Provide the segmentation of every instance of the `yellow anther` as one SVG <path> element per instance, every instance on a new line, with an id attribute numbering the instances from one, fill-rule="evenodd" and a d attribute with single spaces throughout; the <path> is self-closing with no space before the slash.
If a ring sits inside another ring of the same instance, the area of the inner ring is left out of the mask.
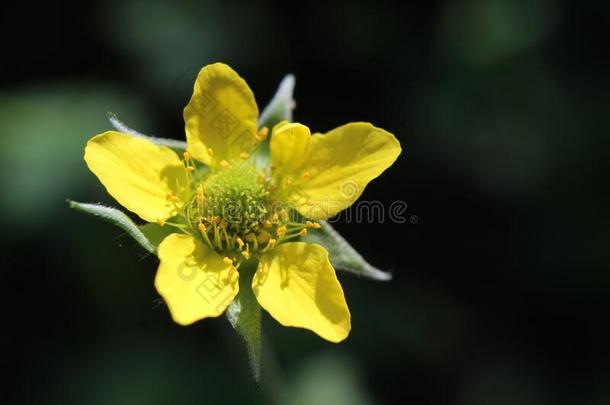
<path id="1" fill-rule="evenodd" d="M 310 177 L 310 173 L 307 171 L 305 172 L 301 175 L 302 180 L 303 179 L 304 180 L 308 180 Z"/>
<path id="2" fill-rule="evenodd" d="M 226 229 L 228 224 L 228 222 L 223 218 L 222 218 L 219 225 L 221 229 Z"/>
<path id="3" fill-rule="evenodd" d="M 272 227 L 272 223 L 268 220 L 266 220 L 263 225 L 263 228 L 267 229 L 271 229 Z"/>
<path id="4" fill-rule="evenodd" d="M 169 192 L 166 196 L 166 200 L 169 201 L 177 202 L 181 200 L 176 196 L 170 193 Z"/>
<path id="5" fill-rule="evenodd" d="M 315 222 L 313 222 L 311 227 L 315 229 L 320 229 L 321 227 L 321 225 L 319 223 Z"/>
<path id="6" fill-rule="evenodd" d="M 273 214 L 271 218 L 272 223 L 273 222 L 277 222 L 279 219 L 279 218 L 278 214 Z"/>
<path id="7" fill-rule="evenodd" d="M 263 141 L 267 138 L 269 131 L 268 126 L 267 128 L 266 126 L 261 128 L 258 134 L 261 140 L 262 141 Z"/>
<path id="8" fill-rule="evenodd" d="M 242 256 L 246 259 L 249 259 L 250 257 L 250 253 L 247 251 L 243 251 L 241 252 Z"/>
<path id="9" fill-rule="evenodd" d="M 214 156 L 214 152 L 212 148 L 208 148 L 208 150 L 207 150 L 210 157 L 213 157 Z"/>
<path id="10" fill-rule="evenodd" d="M 223 168 L 225 168 L 229 167 L 229 163 L 225 160 L 222 160 L 220 164 Z"/>
<path id="11" fill-rule="evenodd" d="M 233 268 L 231 268 L 230 275 L 230 282 L 231 284 L 236 282 L 238 279 L 238 272 Z"/>
<path id="12" fill-rule="evenodd" d="M 277 244 L 277 240 L 272 238 L 270 240 L 269 238 L 268 245 L 272 247 L 275 246 L 276 242 Z"/>
<path id="13" fill-rule="evenodd" d="M 211 217 L 209 223 L 210 221 L 213 225 L 217 225 L 220 221 L 220 217 L 218 216 L 213 216 Z"/>
<path id="14" fill-rule="evenodd" d="M 223 257 L 223 262 L 226 264 L 231 265 L 233 264 L 233 260 L 228 257 L 224 256 L 226 257 Z"/>
<path id="15" fill-rule="evenodd" d="M 189 173 L 190 173 L 194 172 L 195 168 L 191 166 L 186 166 L 188 167 L 185 167 L 186 172 Z"/>
<path id="16" fill-rule="evenodd" d="M 254 241 L 256 237 L 256 235 L 252 232 L 249 233 L 245 236 L 246 240 L 250 242 L 254 242 Z"/>
<path id="17" fill-rule="evenodd" d="M 198 226 L 198 228 L 200 232 L 205 233 L 207 232 L 207 228 L 206 227 L 203 223 L 199 223 Z"/>
<path id="18" fill-rule="evenodd" d="M 284 225 L 281 226 L 277 228 L 277 233 L 280 238 L 285 236 L 287 229 Z"/>
<path id="19" fill-rule="evenodd" d="M 157 222 L 160 226 L 164 226 L 166 222 L 164 222 L 166 221 L 162 219 L 158 219 Z"/>
<path id="20" fill-rule="evenodd" d="M 247 160 L 249 158 L 249 154 L 245 152 L 241 152 L 239 156 L 241 160 Z"/>
<path id="21" fill-rule="evenodd" d="M 257 241 L 262 244 L 266 242 L 270 239 L 271 235 L 266 231 L 265 230 L 261 230 L 257 237 Z"/>
<path id="22" fill-rule="evenodd" d="M 299 233 L 300 236 L 306 236 L 308 232 L 306 228 L 303 228 Z"/>
<path id="23" fill-rule="evenodd" d="M 238 245 L 240 249 L 244 246 L 244 243 L 242 239 L 238 237 L 237 238 L 236 240 Z"/>
<path id="24" fill-rule="evenodd" d="M 190 161 L 191 157 L 190 153 L 187 151 L 186 151 L 183 153 L 183 157 L 185 161 Z"/>

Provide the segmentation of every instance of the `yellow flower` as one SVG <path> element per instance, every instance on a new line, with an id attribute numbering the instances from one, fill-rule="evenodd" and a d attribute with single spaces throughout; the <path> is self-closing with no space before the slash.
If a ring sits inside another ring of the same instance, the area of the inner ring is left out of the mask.
<path id="1" fill-rule="evenodd" d="M 240 268 L 257 265 L 251 286 L 260 305 L 283 325 L 305 328 L 332 342 L 340 342 L 348 336 L 351 326 L 351 318 L 342 288 L 329 261 L 328 252 L 320 245 L 299 241 L 300 237 L 319 228 L 317 221 L 327 219 L 354 203 L 371 180 L 378 176 L 394 162 L 400 153 L 400 145 L 393 135 L 368 123 L 349 123 L 324 134 L 312 134 L 303 124 L 282 122 L 272 129 L 269 142 L 270 164 L 261 163 L 260 143 L 268 136 L 268 128 L 257 128 L 258 108 L 252 92 L 244 80 L 227 65 L 217 63 L 203 67 L 196 80 L 192 97 L 184 110 L 187 150 L 181 157 L 171 149 L 128 134 L 110 131 L 94 136 L 85 147 L 85 160 L 89 168 L 118 202 L 146 221 L 174 227 L 176 231 L 165 238 L 158 247 L 159 266 L 155 281 L 156 288 L 167 304 L 174 320 L 182 325 L 222 314 L 239 292 Z"/>

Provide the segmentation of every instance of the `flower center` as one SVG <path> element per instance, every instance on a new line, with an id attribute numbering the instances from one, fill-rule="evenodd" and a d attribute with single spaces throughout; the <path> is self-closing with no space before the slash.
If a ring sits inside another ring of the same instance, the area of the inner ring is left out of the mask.
<path id="1" fill-rule="evenodd" d="M 189 233 L 200 238 L 205 243 L 222 255 L 227 263 L 240 263 L 249 258 L 268 251 L 281 242 L 307 235 L 307 228 L 320 228 L 319 224 L 308 221 L 297 220 L 293 221 L 289 218 L 289 209 L 273 199 L 273 188 L 267 173 L 261 172 L 252 164 L 247 161 L 238 161 L 231 164 L 223 161 L 221 167 L 205 177 L 196 171 L 189 155 L 185 153 L 185 165 L 191 179 L 192 194 L 182 214 Z"/>
<path id="2" fill-rule="evenodd" d="M 269 193 L 265 184 L 265 178 L 252 166 L 245 163 L 237 163 L 209 176 L 202 185 L 204 199 L 202 207 L 205 218 L 218 218 L 228 233 L 243 237 L 252 232 L 258 232 L 266 218 L 269 211 Z"/>

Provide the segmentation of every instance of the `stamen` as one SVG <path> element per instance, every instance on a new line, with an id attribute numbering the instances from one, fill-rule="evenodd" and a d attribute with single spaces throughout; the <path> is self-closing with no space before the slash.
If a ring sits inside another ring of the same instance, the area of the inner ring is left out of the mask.
<path id="1" fill-rule="evenodd" d="M 216 223 L 213 223 L 214 237 L 215 242 L 218 249 L 222 250 L 222 240 L 220 236 L 219 228 Z"/>
<path id="2" fill-rule="evenodd" d="M 193 173 L 195 169 L 195 168 L 191 166 L 186 166 L 188 167 L 185 167 L 186 172 L 189 173 Z"/>
<path id="3" fill-rule="evenodd" d="M 191 157 L 189 152 L 187 151 L 186 150 L 183 154 L 183 156 L 184 160 L 188 162 L 189 160 L 190 162 Z"/>
<path id="4" fill-rule="evenodd" d="M 250 257 L 250 253 L 247 251 L 243 251 L 241 252 L 242 256 L 246 259 L 249 259 Z"/>
<path id="5" fill-rule="evenodd" d="M 208 244 L 209 246 L 213 248 L 213 245 L 209 238 L 207 233 L 207 229 L 205 225 L 204 224 L 200 222 L 198 225 L 198 228 L 203 237 Z"/>
<path id="6" fill-rule="evenodd" d="M 202 186 L 200 185 L 199 185 L 196 190 L 197 195 L 196 196 L 197 207 L 199 211 L 200 216 L 201 214 L 201 210 L 203 206 L 204 200 L 204 191 Z"/>
<path id="7" fill-rule="evenodd" d="M 169 194 L 166 194 L 166 200 L 172 202 L 179 202 L 180 200 L 181 199 L 171 193 L 167 193 Z"/>
<path id="8" fill-rule="evenodd" d="M 231 265 L 233 264 L 233 260 L 228 257 L 224 256 L 226 257 L 223 257 L 223 262 L 226 264 Z"/>
<path id="9" fill-rule="evenodd" d="M 243 160 L 247 160 L 249 158 L 249 154 L 245 152 L 241 152 L 239 157 Z"/>
<path id="10" fill-rule="evenodd" d="M 257 237 L 258 242 L 261 244 L 265 243 L 266 242 L 270 239 L 271 235 L 266 231 L 265 230 L 261 230 Z"/>
<path id="11" fill-rule="evenodd" d="M 306 236 L 308 232 L 306 228 L 303 228 L 299 233 L 300 236 Z"/>
<path id="12" fill-rule="evenodd" d="M 267 138 L 269 131 L 268 126 L 267 128 L 266 126 L 261 128 L 258 134 L 261 140 L 262 141 L 263 141 Z"/>
<path id="13" fill-rule="evenodd" d="M 231 268 L 230 275 L 230 283 L 233 283 L 237 281 L 238 277 L 238 273 L 235 269 Z"/>
<path id="14" fill-rule="evenodd" d="M 276 232 L 280 238 L 284 237 L 286 234 L 287 229 L 285 225 L 284 227 L 283 225 L 279 227 L 278 227 Z"/>
<path id="15" fill-rule="evenodd" d="M 166 223 L 166 221 L 162 219 L 158 219 L 157 222 L 162 228 Z"/>
<path id="16" fill-rule="evenodd" d="M 227 246 L 228 247 L 233 248 L 234 246 L 233 241 L 229 235 L 228 234 L 226 228 L 222 228 L 222 232 L 226 242 Z"/>
<path id="17" fill-rule="evenodd" d="M 244 245 L 244 243 L 242 239 L 238 237 L 237 237 L 236 241 L 237 241 L 239 249 L 243 249 L 242 248 Z"/>

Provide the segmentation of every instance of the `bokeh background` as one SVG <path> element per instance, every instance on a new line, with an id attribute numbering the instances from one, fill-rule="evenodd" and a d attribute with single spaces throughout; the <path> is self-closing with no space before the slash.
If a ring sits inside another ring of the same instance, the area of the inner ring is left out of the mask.
<path id="1" fill-rule="evenodd" d="M 610 300 L 608 112 L 608 7 L 598 3 L 555 0 L 367 1 L 262 2 L 101 0 L 75 4 L 14 2 L 3 5 L 0 21 L 3 43 L 0 59 L 0 197 L 2 268 L 0 277 L 3 403 L 121 404 L 216 403 L 501 405 L 556 404 L 600 405 L 610 403 L 610 333 L 606 326 Z M 394 272 L 393 282 L 381 283 L 339 274 L 353 315 L 353 332 L 346 342 L 334 346 L 305 331 L 283 328 L 267 316 L 264 322 L 265 337 L 275 356 L 266 362 L 265 388 L 258 390 L 250 378 L 243 348 L 224 319 L 204 321 L 185 329 L 172 323 L 152 284 L 157 262 L 114 227 L 69 210 L 65 198 L 114 204 L 81 160 L 86 139 L 109 128 L 105 112 L 112 111 L 141 132 L 179 139 L 183 137 L 182 109 L 189 99 L 195 74 L 204 64 L 217 61 L 229 63 L 249 82 L 262 109 L 285 73 L 297 75 L 295 118 L 319 132 L 355 120 L 371 121 L 398 136 L 405 151 L 395 166 L 368 187 L 362 198 L 390 203 L 398 199 L 408 203 L 407 223 L 339 224 L 335 225 L 374 265 Z"/>

